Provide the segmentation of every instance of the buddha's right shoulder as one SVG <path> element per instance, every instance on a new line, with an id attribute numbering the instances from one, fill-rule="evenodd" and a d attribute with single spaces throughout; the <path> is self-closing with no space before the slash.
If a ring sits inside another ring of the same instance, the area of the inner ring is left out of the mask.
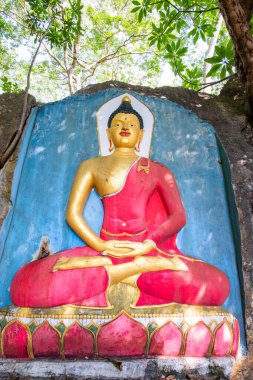
<path id="1" fill-rule="evenodd" d="M 101 157 L 95 157 L 87 160 L 82 161 L 79 166 L 78 170 L 83 171 L 92 171 L 97 170 L 101 162 Z"/>

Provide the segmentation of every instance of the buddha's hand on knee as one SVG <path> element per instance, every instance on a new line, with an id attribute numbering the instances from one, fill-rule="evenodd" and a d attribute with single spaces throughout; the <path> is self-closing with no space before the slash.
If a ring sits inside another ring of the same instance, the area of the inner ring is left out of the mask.
<path id="1" fill-rule="evenodd" d="M 54 266 L 52 270 L 54 272 L 60 270 L 81 269 L 95 267 L 101 267 L 109 265 L 113 264 L 112 263 L 109 257 L 93 256 L 76 256 L 74 257 L 63 257 L 58 260 Z"/>
<path id="2" fill-rule="evenodd" d="M 160 256 L 138 256 L 134 261 L 135 265 L 141 269 L 139 270 L 143 272 L 154 271 L 165 270 L 180 271 L 187 272 L 189 268 L 185 265 L 183 261 L 178 258 L 174 257 L 170 259 Z"/>
<path id="3" fill-rule="evenodd" d="M 56 264 L 53 266 L 52 271 L 53 272 L 60 270 L 64 270 L 68 269 L 69 259 L 68 257 L 65 256 L 61 257 L 61 258 L 57 260 Z"/>
<path id="4" fill-rule="evenodd" d="M 155 243 L 150 240 L 148 240 L 144 242 L 140 242 L 118 241 L 108 241 L 108 243 L 111 242 L 111 244 L 102 254 L 111 256 L 117 258 L 125 258 L 141 256 L 146 254 L 150 252 L 155 248 Z"/>

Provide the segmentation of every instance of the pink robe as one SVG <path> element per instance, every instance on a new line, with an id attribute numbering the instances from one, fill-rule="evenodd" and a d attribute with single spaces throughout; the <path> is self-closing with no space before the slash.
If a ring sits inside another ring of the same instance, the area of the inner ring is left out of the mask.
<path id="1" fill-rule="evenodd" d="M 140 274 L 137 283 L 140 293 L 136 306 L 153 305 L 160 305 L 174 302 L 182 304 L 213 306 L 220 306 L 226 299 L 230 288 L 227 276 L 216 267 L 200 261 L 191 261 L 190 257 L 185 255 L 179 251 L 176 245 L 176 238 L 178 231 L 185 225 L 185 216 L 179 193 L 172 173 L 164 165 L 142 158 L 134 163 L 128 173 L 123 187 L 117 192 L 102 198 L 104 209 L 104 219 L 100 235 L 103 240 L 124 240 L 140 242 L 151 238 L 164 253 L 154 250 L 147 255 L 154 256 L 159 255 L 167 257 L 166 253 L 178 254 L 184 256 L 182 259 L 188 268 L 188 272 L 167 270 L 154 271 Z M 107 307 L 106 294 L 109 283 L 107 271 L 104 267 L 98 267 L 68 270 L 52 272 L 52 268 L 60 257 L 89 256 L 97 256 L 102 254 L 86 246 L 85 246 L 63 251 L 43 259 L 29 263 L 20 269 L 14 277 L 11 287 L 11 298 L 14 305 L 25 307 L 52 307 L 67 304 L 73 304 L 94 307 Z M 117 259 L 109 257 L 114 265 L 134 260 L 134 258 Z"/>

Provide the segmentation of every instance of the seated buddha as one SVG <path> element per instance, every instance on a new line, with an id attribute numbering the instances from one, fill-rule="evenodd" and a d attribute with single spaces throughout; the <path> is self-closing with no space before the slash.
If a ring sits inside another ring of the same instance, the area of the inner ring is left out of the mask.
<path id="1" fill-rule="evenodd" d="M 81 163 L 77 172 L 72 188 L 67 208 L 66 219 L 69 225 L 86 244 L 85 246 L 66 250 L 26 264 L 16 274 L 11 285 L 11 299 L 15 306 L 47 308 L 69 304 L 87 307 L 108 307 L 108 290 L 115 285 L 123 283 L 138 287 L 138 297 L 134 307 L 160 305 L 173 303 L 208 306 L 221 306 L 229 295 L 229 282 L 227 276 L 214 266 L 180 252 L 176 244 L 177 233 L 184 227 L 186 220 L 185 212 L 173 174 L 163 165 L 137 155 L 145 131 L 142 117 L 132 106 L 129 97 L 123 97 L 121 105 L 109 116 L 107 132 L 111 154 L 107 156 L 92 158 Z M 95 188 L 102 201 L 104 212 L 103 226 L 98 237 L 83 219 L 83 210 L 90 193 Z"/>

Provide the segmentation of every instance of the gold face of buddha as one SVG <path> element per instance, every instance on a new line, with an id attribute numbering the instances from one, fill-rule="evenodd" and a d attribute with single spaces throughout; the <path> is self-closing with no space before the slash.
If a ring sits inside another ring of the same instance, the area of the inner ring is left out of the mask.
<path id="1" fill-rule="evenodd" d="M 144 131 L 140 129 L 140 124 L 137 116 L 133 114 L 118 113 L 114 117 L 111 123 L 111 127 L 107 129 L 108 137 L 112 142 L 115 148 L 122 148 L 120 147 L 129 148 L 134 148 L 139 142 L 140 144 Z"/>

